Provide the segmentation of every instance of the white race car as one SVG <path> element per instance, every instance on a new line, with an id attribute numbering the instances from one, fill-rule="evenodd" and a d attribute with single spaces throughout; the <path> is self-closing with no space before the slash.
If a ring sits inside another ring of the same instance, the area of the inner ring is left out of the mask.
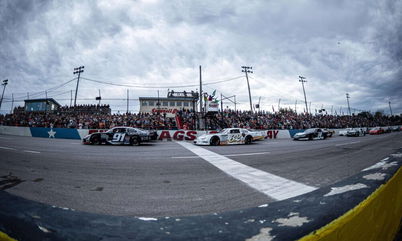
<path id="1" fill-rule="evenodd" d="M 252 144 L 250 143 L 254 141 L 254 136 L 258 136 L 259 133 L 255 133 L 246 129 L 240 128 L 226 128 L 217 133 L 205 134 L 201 135 L 195 139 L 194 144 L 199 145 L 211 145 L 216 146 L 220 145 L 239 144 Z"/>
<path id="2" fill-rule="evenodd" d="M 347 128 L 339 131 L 339 136 L 346 136 L 348 132 L 348 131 L 352 131 L 354 129 L 352 128 Z"/>
<path id="3" fill-rule="evenodd" d="M 267 134 L 267 132 L 263 130 L 249 129 L 247 129 L 252 136 L 253 137 L 253 141 L 265 140 L 264 139 L 266 138 Z"/>
<path id="4" fill-rule="evenodd" d="M 350 137 L 354 137 L 365 136 L 366 134 L 365 130 L 362 128 L 353 128 L 353 129 L 348 131 L 346 135 L 346 136 Z"/>

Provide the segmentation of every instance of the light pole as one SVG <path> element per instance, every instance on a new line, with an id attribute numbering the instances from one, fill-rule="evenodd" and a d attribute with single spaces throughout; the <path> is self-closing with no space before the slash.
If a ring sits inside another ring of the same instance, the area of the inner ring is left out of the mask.
<path id="1" fill-rule="evenodd" d="M 304 83 L 308 81 L 305 80 L 306 78 L 302 76 L 299 76 L 299 82 L 303 83 L 302 84 L 304 96 L 306 108 L 306 113 L 309 113 L 307 103 L 306 95 L 305 90 Z"/>
<path id="2" fill-rule="evenodd" d="M 391 101 L 389 101 L 389 106 L 391 117 L 393 114 L 391 106 Z"/>
<path id="3" fill-rule="evenodd" d="M 248 73 L 253 73 L 253 71 L 249 70 L 253 68 L 252 67 L 244 66 L 240 67 L 244 69 L 241 71 L 245 73 L 248 87 L 249 97 L 250 107 L 250 111 L 253 112 L 252 102 L 251 95 L 250 87 L 248 77 Z"/>
<path id="4" fill-rule="evenodd" d="M 74 107 L 76 106 L 76 102 L 78 90 L 79 83 L 80 77 L 80 73 L 84 72 L 84 66 L 79 66 L 81 67 L 74 68 L 74 70 L 73 74 L 78 74 L 76 89 L 74 103 Z"/>
<path id="5" fill-rule="evenodd" d="M 348 106 L 348 110 L 350 117 L 351 115 L 351 111 L 349 101 L 349 97 L 350 99 L 349 93 L 346 93 L 346 97 Z"/>
<path id="6" fill-rule="evenodd" d="M 2 96 L 0 100 L 0 110 L 1 108 L 1 107 L 5 91 L 6 86 L 8 83 L 8 79 L 5 80 L 4 79 L 2 85 L 4 86 L 3 89 Z"/>

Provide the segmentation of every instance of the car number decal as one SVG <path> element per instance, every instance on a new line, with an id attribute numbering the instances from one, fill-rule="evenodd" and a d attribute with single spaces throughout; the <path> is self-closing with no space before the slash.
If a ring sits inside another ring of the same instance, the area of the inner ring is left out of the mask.
<path id="1" fill-rule="evenodd" d="M 115 133 L 113 136 L 113 137 L 112 141 L 115 142 L 122 142 L 124 140 L 125 134 L 126 133 Z"/>
<path id="2" fill-rule="evenodd" d="M 241 136 L 242 138 L 241 134 L 232 134 L 234 135 L 229 135 L 228 142 L 230 143 L 234 143 L 241 142 Z"/>

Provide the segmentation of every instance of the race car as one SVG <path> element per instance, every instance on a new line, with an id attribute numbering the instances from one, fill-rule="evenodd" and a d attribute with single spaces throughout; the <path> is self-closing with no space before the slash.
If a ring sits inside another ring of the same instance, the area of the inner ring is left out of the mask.
<path id="1" fill-rule="evenodd" d="M 329 136 L 329 132 L 324 129 L 318 128 L 312 128 L 308 129 L 303 132 L 296 133 L 293 137 L 293 140 L 321 140 L 325 139 Z"/>
<path id="2" fill-rule="evenodd" d="M 194 144 L 199 145 L 209 145 L 216 146 L 220 145 L 243 144 L 251 144 L 254 140 L 253 136 L 258 136 L 259 134 L 260 133 L 253 132 L 246 129 L 240 128 L 226 128 L 217 133 L 209 134 L 204 134 L 198 137 L 194 140 Z"/>
<path id="3" fill-rule="evenodd" d="M 330 130 L 325 128 L 324 127 L 323 132 L 327 132 L 327 136 L 325 137 L 332 137 L 335 133 L 335 131 L 334 130 Z"/>
<path id="4" fill-rule="evenodd" d="M 346 135 L 346 136 L 350 137 L 354 137 L 365 136 L 366 134 L 365 130 L 361 128 L 352 128 L 350 131 L 349 129 Z"/>
<path id="5" fill-rule="evenodd" d="M 347 128 L 343 130 L 340 130 L 339 132 L 339 136 L 346 136 L 348 131 L 352 131 L 354 129 L 352 128 Z"/>
<path id="6" fill-rule="evenodd" d="M 267 134 L 267 132 L 262 130 L 248 129 L 247 129 L 252 136 L 253 137 L 253 141 L 265 140 L 264 139 L 266 138 Z"/>
<path id="7" fill-rule="evenodd" d="M 121 145 L 140 145 L 141 142 L 146 142 L 151 140 L 154 138 L 154 134 L 149 131 L 137 128 L 129 127 L 115 127 L 105 132 L 101 132 L 93 133 L 84 137 L 82 141 L 84 145 L 85 144 L 89 144 L 98 145 L 102 144 Z"/>
<path id="8" fill-rule="evenodd" d="M 372 128 L 369 132 L 370 135 L 377 135 L 382 134 L 384 133 L 384 129 L 380 127 L 374 127 L 376 128 Z"/>

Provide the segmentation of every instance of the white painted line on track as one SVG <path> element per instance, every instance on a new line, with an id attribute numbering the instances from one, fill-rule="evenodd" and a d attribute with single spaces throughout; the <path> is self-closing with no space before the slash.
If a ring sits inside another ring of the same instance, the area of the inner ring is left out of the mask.
<path id="1" fill-rule="evenodd" d="M 278 200 L 283 200 L 303 194 L 316 190 L 317 188 L 300 183 L 277 176 L 243 164 L 230 159 L 226 157 L 187 142 L 176 142 L 180 145 L 194 153 L 232 177 L 241 181 L 256 190 L 263 193 L 271 198 Z"/>
<path id="2" fill-rule="evenodd" d="M 269 142 L 264 142 L 262 143 L 268 145 L 271 144 L 279 144 L 279 142 L 271 142 L 267 141 Z"/>
<path id="3" fill-rule="evenodd" d="M 234 154 L 222 155 L 226 157 L 245 156 L 260 155 L 262 155 L 270 154 L 270 152 L 259 152 L 257 153 L 246 153 Z M 175 159 L 185 159 L 198 158 L 202 158 L 199 156 L 174 156 L 170 158 Z"/>
<path id="4" fill-rule="evenodd" d="M 11 150 L 17 150 L 14 148 L 6 147 L 0 146 L 0 149 Z"/>
<path id="5" fill-rule="evenodd" d="M 360 141 L 356 141 L 354 142 L 345 143 L 339 144 L 334 145 L 336 146 L 341 146 L 353 144 L 360 143 Z"/>
<path id="6" fill-rule="evenodd" d="M 36 151 L 27 150 L 23 150 L 23 152 L 29 153 L 40 154 L 40 152 Z"/>

